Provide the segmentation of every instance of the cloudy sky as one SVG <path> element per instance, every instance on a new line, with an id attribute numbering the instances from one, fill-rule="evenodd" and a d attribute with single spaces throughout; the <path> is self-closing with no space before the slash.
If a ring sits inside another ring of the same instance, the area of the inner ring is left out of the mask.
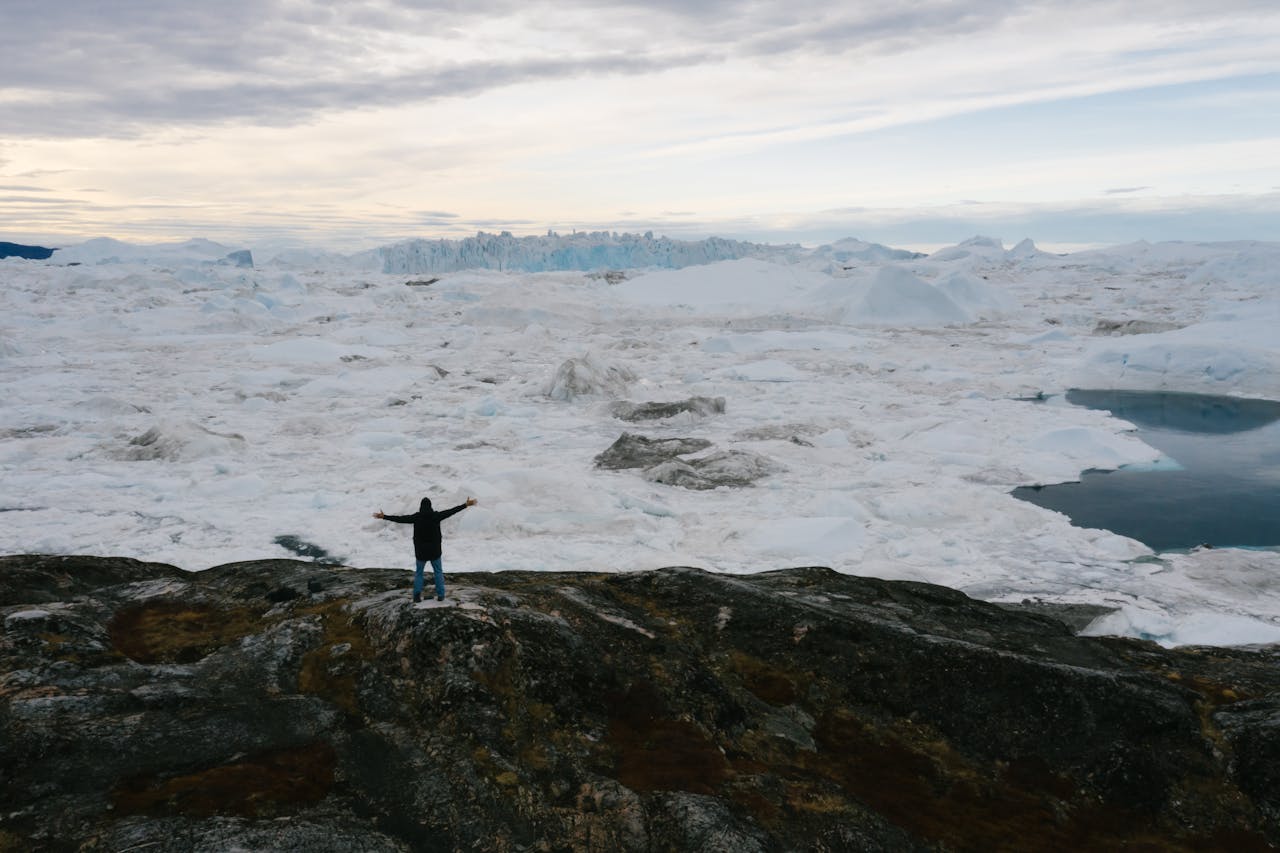
<path id="1" fill-rule="evenodd" d="M 815 243 L 849 235 L 914 247 L 953 243 L 978 233 L 1060 246 L 1165 239 L 1280 239 L 1280 4 L 1274 0 L 642 0 L 220 0 L 5 0 L 0 40 L 0 239 L 64 244 L 100 234 L 144 243 L 202 235 L 225 242 L 320 241 L 351 250 L 406 237 L 605 229 Z"/>

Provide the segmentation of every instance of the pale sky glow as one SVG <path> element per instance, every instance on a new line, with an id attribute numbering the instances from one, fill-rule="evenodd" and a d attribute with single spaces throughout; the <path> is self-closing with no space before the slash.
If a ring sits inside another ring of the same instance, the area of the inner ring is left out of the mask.
<path id="1" fill-rule="evenodd" d="M 4 0 L 6 25 L 0 33 L 0 239 L 64 244 L 99 235 L 146 242 L 202 236 L 233 242 L 323 241 L 348 250 L 411 236 L 466 236 L 478 230 L 651 230 L 677 237 L 720 236 L 813 243 L 850 235 L 902 245 L 954 242 L 976 233 L 1059 244 L 1171 239 L 1280 239 L 1280 4 L 1267 0 L 1006 3 L 993 0 L 930 0 L 897 4 L 756 0 L 510 2 L 228 0 L 222 3 Z"/>

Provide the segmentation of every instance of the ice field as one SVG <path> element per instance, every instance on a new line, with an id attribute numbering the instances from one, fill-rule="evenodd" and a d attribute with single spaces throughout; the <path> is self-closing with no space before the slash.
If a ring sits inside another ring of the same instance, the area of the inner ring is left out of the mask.
<path id="1" fill-rule="evenodd" d="M 275 538 L 294 535 L 353 567 L 413 566 L 408 528 L 371 519 L 372 512 L 410 513 L 424 495 L 442 509 L 473 495 L 480 504 L 445 523 L 445 571 L 614 570 L 690 565 L 728 573 L 822 564 L 847 573 L 942 583 L 988 600 L 1096 603 L 1119 608 L 1089 629 L 1180 643 L 1280 642 L 1280 551 L 1221 548 L 1162 554 L 1108 531 L 1073 527 L 1066 517 L 1010 497 L 1013 487 L 1073 480 L 1084 470 L 1160 461 L 1122 420 L 1060 401 L 1068 388 L 1159 390 L 1280 399 L 1280 244 L 1136 244 L 1063 256 L 977 239 L 914 260 L 855 243 L 605 277 L 584 271 L 387 273 L 364 257 L 254 251 L 255 268 L 213 262 L 232 250 L 201 241 L 108 262 L 94 245 L 56 253 L 51 261 L 0 260 L 0 552 L 124 555 L 197 569 L 238 560 L 293 556 Z M 624 433 L 709 442 L 681 459 L 757 480 L 750 484 L 690 489 L 651 468 L 602 469 L 593 461 Z M 632 423 L 615 416 L 615 402 L 679 402 L 693 397 L 724 398 L 724 408 Z M 1280 454 L 1268 463 L 1280 489 Z"/>

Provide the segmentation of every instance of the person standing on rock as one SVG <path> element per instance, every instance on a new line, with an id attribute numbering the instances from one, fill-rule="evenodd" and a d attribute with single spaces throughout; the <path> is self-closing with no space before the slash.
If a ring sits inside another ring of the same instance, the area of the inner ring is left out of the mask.
<path id="1" fill-rule="evenodd" d="M 477 503 L 474 498 L 468 498 L 464 503 L 444 511 L 434 511 L 430 499 L 424 497 L 421 502 L 419 512 L 409 515 L 386 515 L 380 510 L 373 514 L 374 518 L 400 523 L 412 523 L 414 527 L 413 538 L 416 561 L 416 569 L 413 588 L 413 602 L 419 602 L 424 584 L 424 571 L 426 563 L 430 562 L 433 569 L 436 599 L 443 602 L 445 592 L 442 563 L 442 542 L 441 521 Z"/>

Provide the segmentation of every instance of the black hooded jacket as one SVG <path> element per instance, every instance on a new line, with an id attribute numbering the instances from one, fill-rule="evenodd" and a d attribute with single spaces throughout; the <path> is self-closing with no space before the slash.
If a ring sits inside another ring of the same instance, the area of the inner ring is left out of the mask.
<path id="1" fill-rule="evenodd" d="M 403 516 L 383 515 L 384 520 L 400 523 L 410 523 L 414 525 L 413 539 L 416 559 L 427 561 L 439 558 L 442 553 L 442 536 L 440 522 L 466 508 L 467 504 L 462 504 L 441 512 L 434 511 L 430 500 L 423 497 L 418 513 Z"/>

